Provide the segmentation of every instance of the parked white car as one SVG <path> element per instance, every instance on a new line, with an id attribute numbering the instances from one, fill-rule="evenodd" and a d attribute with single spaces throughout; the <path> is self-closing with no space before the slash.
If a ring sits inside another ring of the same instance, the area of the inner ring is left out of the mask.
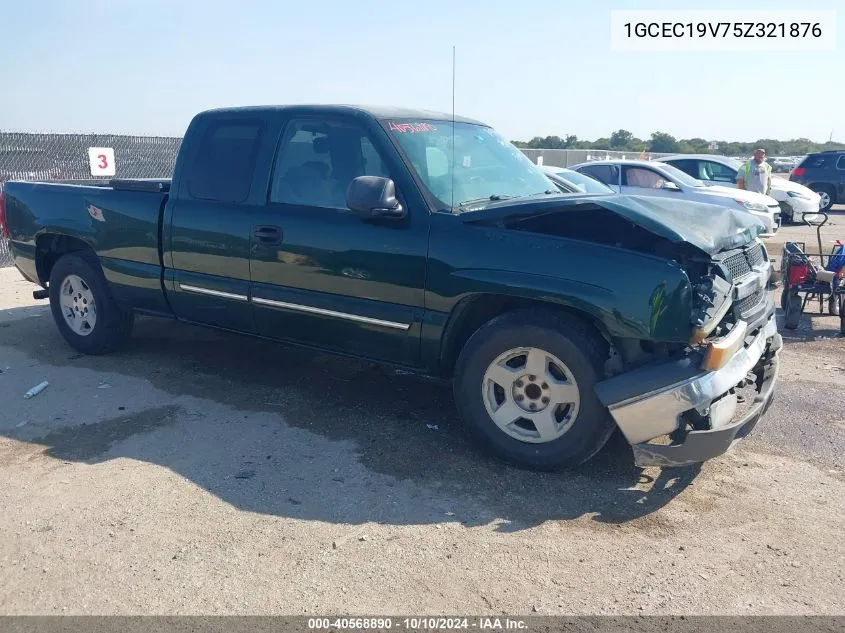
<path id="1" fill-rule="evenodd" d="M 736 176 L 743 163 L 737 159 L 725 156 L 702 154 L 680 154 L 660 158 L 661 162 L 671 165 L 708 185 L 736 187 Z M 782 221 L 786 223 L 802 223 L 804 214 L 818 213 L 822 201 L 819 194 L 804 186 L 784 178 L 773 177 L 771 195 L 780 205 Z"/>
<path id="2" fill-rule="evenodd" d="M 760 237 L 772 237 L 780 227 L 780 207 L 775 199 L 767 195 L 729 187 L 709 185 L 662 161 L 628 160 L 604 160 L 570 166 L 569 169 L 588 175 L 604 183 L 618 193 L 667 197 L 677 196 L 686 199 L 725 206 L 746 211 L 757 218 L 766 231 Z"/>

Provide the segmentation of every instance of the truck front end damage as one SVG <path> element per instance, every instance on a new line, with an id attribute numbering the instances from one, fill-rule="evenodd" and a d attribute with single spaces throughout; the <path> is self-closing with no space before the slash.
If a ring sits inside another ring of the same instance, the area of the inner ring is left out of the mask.
<path id="1" fill-rule="evenodd" d="M 724 453 L 737 441 L 749 434 L 773 401 L 778 372 L 778 356 L 783 342 L 777 330 L 774 304 L 766 289 L 771 271 L 765 249 L 758 240 L 747 246 L 727 250 L 713 256 L 706 272 L 696 284 L 696 303 L 692 320 L 694 328 L 689 344 L 679 353 L 612 377 L 596 385 L 596 392 L 631 445 L 637 466 L 681 466 L 704 461 Z"/>
<path id="2" fill-rule="evenodd" d="M 778 356 L 782 343 L 776 324 L 774 303 L 767 290 L 773 270 L 760 235 L 762 227 L 751 215 L 709 204 L 652 197 L 619 195 L 586 197 L 565 201 L 553 199 L 528 205 L 504 204 L 466 215 L 468 222 L 496 223 L 511 229 L 558 236 L 579 242 L 608 246 L 620 251 L 605 256 L 620 263 L 619 268 L 630 267 L 629 282 L 622 293 L 617 268 L 609 266 L 579 269 L 583 280 L 605 289 L 620 302 L 605 311 L 617 318 L 605 331 L 610 351 L 605 367 L 607 377 L 593 386 L 596 394 L 632 446 L 637 466 L 680 466 L 704 461 L 722 454 L 753 429 L 772 401 L 778 373 Z M 625 251 L 646 254 L 666 263 L 662 270 L 619 254 Z"/>

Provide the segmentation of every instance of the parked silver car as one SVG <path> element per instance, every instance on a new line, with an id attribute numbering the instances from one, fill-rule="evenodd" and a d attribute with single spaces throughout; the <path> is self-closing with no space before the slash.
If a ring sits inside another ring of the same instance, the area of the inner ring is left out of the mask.
<path id="1" fill-rule="evenodd" d="M 720 205 L 745 211 L 754 216 L 764 227 L 766 231 L 760 237 L 770 237 L 776 233 L 780 226 L 780 206 L 774 198 L 763 194 L 722 186 L 710 186 L 672 166 L 658 161 L 630 160 L 605 160 L 578 164 L 569 168 L 597 179 L 618 193 L 680 198 Z"/>

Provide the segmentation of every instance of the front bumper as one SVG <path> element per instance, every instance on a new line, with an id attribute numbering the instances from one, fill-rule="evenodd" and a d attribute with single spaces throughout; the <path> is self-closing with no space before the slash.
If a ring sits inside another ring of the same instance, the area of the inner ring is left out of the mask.
<path id="1" fill-rule="evenodd" d="M 773 398 L 778 374 L 778 357 L 783 342 L 777 330 L 775 318 L 772 314 L 764 325 L 745 340 L 745 345 L 720 369 L 713 371 L 699 370 L 703 357 L 701 353 L 691 354 L 678 361 L 632 371 L 596 384 L 596 392 L 633 448 L 636 466 L 683 466 L 704 461 L 725 453 L 734 443 L 748 434 L 767 410 Z M 738 419 L 733 419 L 737 404 L 735 389 L 753 380 L 755 394 L 750 408 Z M 649 441 L 672 435 L 671 444 L 653 444 Z M 698 421 L 693 431 L 685 429 L 690 415 Z"/>
<path id="2" fill-rule="evenodd" d="M 807 199 L 792 197 L 787 197 L 783 202 L 791 208 L 792 222 L 802 223 L 804 214 L 811 214 L 818 213 L 821 205 L 821 198 L 818 194 L 813 193 L 812 197 Z"/>
<path id="3" fill-rule="evenodd" d="M 766 211 L 750 211 L 750 213 L 764 225 L 765 230 L 759 237 L 765 238 L 774 236 L 780 227 L 781 221 L 781 211 L 779 206 L 777 207 L 771 207 Z"/>

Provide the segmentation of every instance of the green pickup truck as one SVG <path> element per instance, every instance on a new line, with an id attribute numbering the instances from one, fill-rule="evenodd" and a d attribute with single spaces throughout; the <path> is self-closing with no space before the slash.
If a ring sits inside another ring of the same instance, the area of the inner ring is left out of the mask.
<path id="1" fill-rule="evenodd" d="M 522 467 L 549 471 L 579 465 L 597 453 L 617 426 L 632 447 L 636 465 L 680 466 L 719 456 L 754 427 L 773 400 L 781 342 L 767 285 L 771 267 L 754 219 L 726 208 L 661 198 L 562 192 L 513 145 L 480 121 L 431 112 L 393 108 L 313 105 L 215 109 L 196 114 L 187 129 L 171 179 L 5 183 L 0 222 L 20 273 L 41 287 L 33 296 L 49 300 L 56 325 L 70 346 L 88 355 L 114 351 L 131 336 L 135 314 L 158 316 L 379 362 L 452 382 L 457 409 L 479 443 L 503 460 Z"/>

